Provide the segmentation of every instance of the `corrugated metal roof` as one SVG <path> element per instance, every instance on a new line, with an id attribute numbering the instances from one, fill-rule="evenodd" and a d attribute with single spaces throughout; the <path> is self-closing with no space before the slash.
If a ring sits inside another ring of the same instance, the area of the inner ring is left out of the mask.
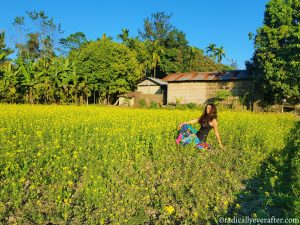
<path id="1" fill-rule="evenodd" d="M 140 94 L 142 92 L 129 92 L 127 93 L 126 93 L 118 95 L 118 97 L 127 97 L 131 98 L 136 96 Z"/>
<path id="2" fill-rule="evenodd" d="M 160 85 L 167 85 L 167 82 L 166 82 L 162 80 L 157 78 L 148 77 L 145 79 L 148 79 Z"/>
<path id="3" fill-rule="evenodd" d="M 249 79 L 250 77 L 246 70 L 235 70 L 237 71 L 217 72 L 200 72 L 182 73 L 178 73 L 170 74 L 163 78 L 162 79 L 163 81 L 170 82 L 191 81 L 214 81 L 221 80 L 219 81 L 234 80 Z"/>

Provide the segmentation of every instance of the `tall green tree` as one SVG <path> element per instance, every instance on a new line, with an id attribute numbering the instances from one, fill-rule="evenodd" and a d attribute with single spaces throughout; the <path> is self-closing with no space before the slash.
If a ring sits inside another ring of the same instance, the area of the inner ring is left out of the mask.
<path id="1" fill-rule="evenodd" d="M 0 32 L 0 64 L 6 62 L 4 61 L 8 60 L 8 56 L 12 53 L 13 53 L 13 50 L 7 47 L 5 41 L 6 41 L 5 38 L 6 36 L 4 31 Z"/>
<path id="2" fill-rule="evenodd" d="M 5 32 L 0 32 L 0 76 L 9 70 L 11 70 L 11 59 L 10 61 L 8 57 L 13 51 L 11 49 L 6 47 L 5 38 Z"/>
<path id="3" fill-rule="evenodd" d="M 16 72 L 14 70 L 12 60 L 9 59 L 9 55 L 14 52 L 12 50 L 6 46 L 5 39 L 5 32 L 0 32 L 0 101 L 12 102 L 14 103 L 16 102 L 18 97 L 17 90 L 18 81 L 16 76 Z"/>
<path id="4" fill-rule="evenodd" d="M 147 17 L 144 21 L 143 31 L 139 30 L 139 35 L 145 42 L 152 44 L 149 48 L 149 53 L 152 57 L 151 62 L 153 74 L 152 76 L 157 76 L 162 77 L 169 73 L 183 71 L 185 67 L 186 60 L 188 59 L 188 41 L 187 41 L 184 33 L 173 26 L 170 21 L 172 14 L 168 15 L 163 12 L 157 12 L 152 14 L 151 13 L 151 17 Z"/>
<path id="5" fill-rule="evenodd" d="M 72 34 L 65 38 L 61 38 L 59 41 L 60 45 L 62 46 L 61 51 L 65 54 L 69 53 L 71 51 L 79 49 L 82 45 L 88 42 L 86 37 L 84 33 L 82 32 L 76 32 Z"/>
<path id="6" fill-rule="evenodd" d="M 77 72 L 78 74 L 80 83 L 84 83 L 88 85 L 89 94 L 94 92 L 93 88 L 97 88 L 97 91 L 100 97 L 105 98 L 108 103 L 113 102 L 118 94 L 129 92 L 134 90 L 137 82 L 142 77 L 142 71 L 136 57 L 136 53 L 123 44 L 117 43 L 104 36 L 102 38 L 83 46 L 78 57 L 77 64 L 80 65 Z"/>
<path id="7" fill-rule="evenodd" d="M 26 53 L 32 59 L 37 59 L 41 56 L 40 45 L 39 34 L 37 33 L 30 33 L 26 36 L 28 36 L 28 41 L 27 39 L 26 45 L 25 47 L 27 51 L 23 51 L 22 54 L 23 54 L 22 57 L 25 58 L 26 58 Z"/>
<path id="8" fill-rule="evenodd" d="M 143 72 L 142 76 L 141 78 L 151 74 L 152 69 L 151 65 L 152 59 L 152 55 L 150 51 L 149 53 L 149 48 L 151 48 L 151 42 L 147 40 L 143 41 L 139 40 L 139 37 L 130 37 L 129 32 L 129 30 L 124 28 L 123 30 L 122 28 L 122 33 L 117 36 L 122 42 L 124 44 L 129 48 L 136 53 L 136 57 L 140 65 Z"/>
<path id="9" fill-rule="evenodd" d="M 264 95 L 264 100 L 269 103 L 280 102 L 284 99 L 292 103 L 299 103 L 300 97 L 299 85 L 300 83 L 300 15 L 300 2 L 297 0 L 272 0 L 266 5 L 263 26 L 257 29 L 257 32 L 254 41 L 255 51 L 252 60 L 247 64 L 247 68 L 254 73 L 262 84 L 262 88 Z"/>
<path id="10" fill-rule="evenodd" d="M 12 24 L 15 28 L 15 44 L 18 51 L 19 57 L 27 58 L 27 52 L 31 58 L 35 60 L 35 59 L 42 58 L 46 61 L 50 60 L 55 54 L 55 50 L 58 44 L 58 38 L 62 32 L 60 24 L 54 23 L 54 19 L 47 16 L 44 11 L 27 11 L 25 16 L 17 16 Z"/>
<path id="11" fill-rule="evenodd" d="M 183 72 L 188 70 L 188 65 L 190 57 L 189 56 L 190 52 L 189 49 L 188 42 L 184 33 L 176 28 L 175 28 L 170 32 L 169 33 L 164 46 L 164 53 L 162 56 L 162 62 L 160 65 L 162 71 L 166 73 L 166 74 L 176 72 Z"/>
<path id="12" fill-rule="evenodd" d="M 151 68 L 153 72 L 153 76 L 154 78 L 156 77 L 157 67 L 158 65 L 161 61 L 161 56 L 159 55 L 162 55 L 164 50 L 163 49 L 161 46 L 160 47 L 157 40 L 152 43 L 153 42 L 148 42 L 149 44 L 149 50 L 151 57 Z"/>
<path id="13" fill-rule="evenodd" d="M 144 29 L 143 31 L 139 30 L 139 35 L 143 38 L 141 39 L 146 40 L 153 41 L 151 42 L 157 41 L 159 45 L 163 45 L 164 46 L 167 39 L 168 39 L 169 34 L 173 29 L 174 31 L 174 26 L 171 24 L 170 19 L 172 15 L 168 15 L 163 12 L 157 12 L 151 14 L 151 17 L 147 17 L 144 21 Z"/>

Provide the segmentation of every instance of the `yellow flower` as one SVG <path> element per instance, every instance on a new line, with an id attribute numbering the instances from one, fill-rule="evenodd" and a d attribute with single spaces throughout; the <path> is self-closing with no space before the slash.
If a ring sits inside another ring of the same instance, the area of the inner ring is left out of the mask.
<path id="1" fill-rule="evenodd" d="M 223 200 L 224 205 L 227 207 L 229 203 L 226 199 L 224 202 Z"/>
<path id="2" fill-rule="evenodd" d="M 175 210 L 173 206 L 166 206 L 165 208 L 165 212 L 166 211 L 168 215 L 171 215 Z"/>
<path id="3" fill-rule="evenodd" d="M 72 187 L 74 183 L 72 181 L 68 181 L 67 183 L 69 187 Z"/>

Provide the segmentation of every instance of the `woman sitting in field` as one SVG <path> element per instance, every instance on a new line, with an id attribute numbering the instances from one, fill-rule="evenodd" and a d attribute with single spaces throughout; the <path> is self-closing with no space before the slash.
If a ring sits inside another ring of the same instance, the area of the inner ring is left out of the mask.
<path id="1" fill-rule="evenodd" d="M 210 148 L 210 146 L 206 143 L 206 139 L 211 129 L 213 128 L 216 137 L 220 147 L 223 148 L 223 146 L 221 142 L 221 140 L 218 129 L 217 116 L 217 110 L 215 105 L 213 104 L 207 104 L 205 108 L 203 113 L 199 119 L 194 119 L 184 123 L 181 123 L 178 128 L 180 129 L 179 137 L 175 140 L 177 144 L 181 143 L 184 144 L 193 143 L 195 144 L 197 148 L 201 149 L 206 148 Z M 198 122 L 201 126 L 198 132 L 191 126 L 188 124 L 193 124 Z"/>

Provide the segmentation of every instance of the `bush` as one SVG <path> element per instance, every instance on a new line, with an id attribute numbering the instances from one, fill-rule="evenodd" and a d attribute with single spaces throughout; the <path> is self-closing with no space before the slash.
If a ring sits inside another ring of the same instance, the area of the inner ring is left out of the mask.
<path id="1" fill-rule="evenodd" d="M 142 107 L 146 107 L 147 105 L 146 101 L 144 99 L 140 99 L 139 102 L 139 106 Z"/>
<path id="2" fill-rule="evenodd" d="M 188 102 L 187 107 L 191 109 L 195 109 L 197 105 L 195 104 L 197 103 L 189 103 Z"/>
<path id="3" fill-rule="evenodd" d="M 220 90 L 216 92 L 216 97 L 215 95 L 214 101 L 213 103 L 217 105 L 222 101 L 226 99 L 230 96 L 232 95 L 230 91 L 226 90 Z"/>
<path id="4" fill-rule="evenodd" d="M 150 105 L 150 109 L 151 108 L 157 109 L 158 107 L 158 103 L 153 101 L 151 101 Z"/>
<path id="5" fill-rule="evenodd" d="M 175 107 L 176 109 L 185 110 L 187 109 L 187 106 L 184 104 L 177 104 Z"/>

